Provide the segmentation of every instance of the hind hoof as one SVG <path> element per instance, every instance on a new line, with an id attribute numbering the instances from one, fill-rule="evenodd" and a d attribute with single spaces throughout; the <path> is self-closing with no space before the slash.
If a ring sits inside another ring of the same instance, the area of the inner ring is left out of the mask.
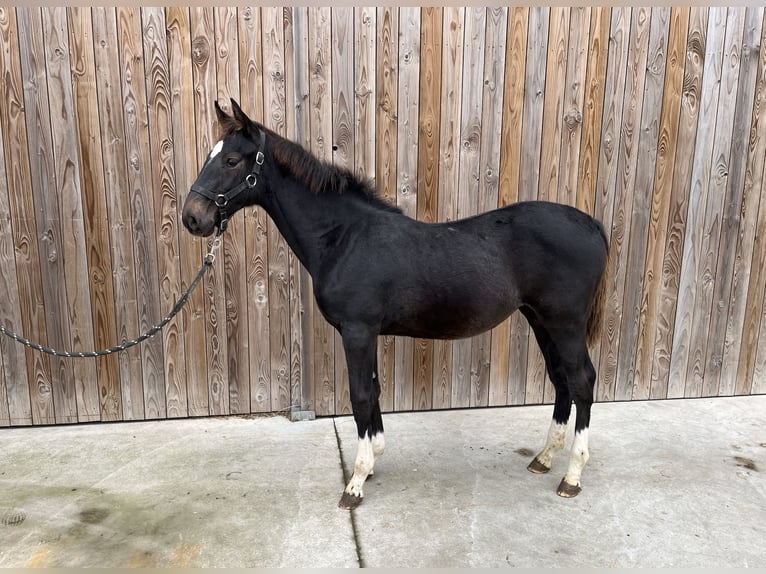
<path id="1" fill-rule="evenodd" d="M 531 472 L 537 474 L 544 474 L 550 472 L 550 467 L 546 466 L 539 461 L 536 456 L 529 464 L 526 469 Z"/>
<path id="2" fill-rule="evenodd" d="M 362 497 L 358 496 L 352 495 L 346 492 L 344 492 L 338 504 L 339 508 L 347 510 L 352 510 L 359 506 L 362 501 Z"/>
<path id="3" fill-rule="evenodd" d="M 582 488 L 578 485 L 572 485 L 566 482 L 565 478 L 561 480 L 561 481 L 557 490 L 557 494 L 562 497 L 567 498 L 574 498 L 581 492 Z"/>

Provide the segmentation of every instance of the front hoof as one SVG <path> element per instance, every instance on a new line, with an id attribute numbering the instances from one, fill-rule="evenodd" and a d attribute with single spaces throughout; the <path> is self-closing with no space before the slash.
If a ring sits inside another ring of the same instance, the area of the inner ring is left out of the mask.
<path id="1" fill-rule="evenodd" d="M 362 501 L 362 497 L 353 495 L 346 492 L 344 492 L 338 504 L 339 508 L 347 510 L 352 510 L 359 506 Z"/>
<path id="2" fill-rule="evenodd" d="M 544 474 L 550 471 L 550 467 L 547 466 L 540 462 L 536 456 L 529 464 L 526 469 L 531 472 L 537 474 Z"/>
<path id="3" fill-rule="evenodd" d="M 567 498 L 574 498 L 581 492 L 582 488 L 578 485 L 572 485 L 566 482 L 566 477 L 561 480 L 561 481 L 557 490 L 557 494 L 562 497 Z"/>

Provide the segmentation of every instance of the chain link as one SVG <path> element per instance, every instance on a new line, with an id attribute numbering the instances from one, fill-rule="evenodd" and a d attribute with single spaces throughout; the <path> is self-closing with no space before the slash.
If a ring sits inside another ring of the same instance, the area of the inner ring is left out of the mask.
<path id="1" fill-rule="evenodd" d="M 222 242 L 222 237 L 220 233 L 216 235 L 197 275 L 187 289 L 181 296 L 169 313 L 157 324 L 151 327 L 143 334 L 138 337 L 123 344 L 96 351 L 81 352 L 69 351 L 61 351 L 32 342 L 1 325 L 0 332 L 19 343 L 36 350 L 54 356 L 70 358 L 91 358 L 109 355 L 118 352 L 124 351 L 154 336 L 178 314 L 187 302 L 191 294 L 201 281 L 205 273 L 212 265 L 215 260 L 216 252 L 220 247 Z"/>

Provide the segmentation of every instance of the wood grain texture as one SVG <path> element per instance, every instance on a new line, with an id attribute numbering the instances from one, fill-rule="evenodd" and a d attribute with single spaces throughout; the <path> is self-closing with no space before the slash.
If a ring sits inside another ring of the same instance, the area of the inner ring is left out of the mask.
<path id="1" fill-rule="evenodd" d="M 418 136 L 420 60 L 420 45 L 421 19 L 420 8 L 400 8 L 399 16 L 398 75 L 398 109 L 396 202 L 405 214 L 413 218 L 417 216 L 418 184 Z M 415 348 L 413 338 L 397 338 L 395 342 L 394 403 L 395 410 L 409 410 L 413 408 L 414 392 Z"/>
<path id="2" fill-rule="evenodd" d="M 77 130 L 78 136 L 75 143 L 81 162 L 81 184 L 83 219 L 84 225 L 93 328 L 93 342 L 96 348 L 105 348 L 114 345 L 117 331 L 114 305 L 114 291 L 112 282 L 109 278 L 112 267 L 109 238 L 107 204 L 102 152 L 100 142 L 95 58 L 93 47 L 93 27 L 90 9 L 72 8 L 68 14 L 69 45 L 74 103 L 76 107 Z M 93 382 L 97 383 L 96 398 L 99 404 L 99 412 L 97 417 L 91 412 L 90 420 L 120 420 L 120 388 L 119 363 L 116 354 L 95 359 L 97 373 Z"/>
<path id="3" fill-rule="evenodd" d="M 226 353 L 228 392 L 228 413 L 247 413 L 250 409 L 250 365 L 246 358 L 249 354 L 248 301 L 247 284 L 245 215 L 243 211 L 231 216 L 222 250 L 224 269 L 224 288 L 226 303 Z M 216 8 L 214 12 L 215 45 L 216 63 L 216 97 L 228 110 L 230 98 L 241 101 L 239 83 L 238 22 L 237 10 L 233 8 Z"/>
<path id="4" fill-rule="evenodd" d="M 706 382 L 718 388 L 718 396 L 729 396 L 734 394 L 736 386 L 736 361 L 730 360 L 725 363 L 727 341 L 726 337 L 730 303 L 737 294 L 735 283 L 748 278 L 735 275 L 740 235 L 746 241 L 747 232 L 740 231 L 755 214 L 744 193 L 753 104 L 752 99 L 755 88 L 759 59 L 759 45 L 764 8 L 746 8 L 743 37 L 739 65 L 740 69 L 733 124 L 733 134 L 721 223 L 721 237 L 715 276 L 712 313 L 708 337 L 708 352 L 705 373 Z M 738 295 L 744 304 L 744 292 Z M 732 337 L 740 337 L 741 330 Z"/>
<path id="5" fill-rule="evenodd" d="M 749 283 L 746 302 L 743 308 L 747 310 L 744 317 L 736 381 L 736 394 L 754 393 L 766 390 L 766 385 L 755 374 L 758 345 L 759 323 L 763 331 L 765 323 L 760 320 L 765 310 L 766 284 L 763 273 L 766 268 L 766 222 L 766 200 L 763 199 L 766 188 L 766 166 L 764 166 L 766 154 L 766 98 L 766 32 L 766 14 L 764 14 L 760 47 L 758 77 L 754 99 L 753 120 L 749 145 L 748 172 L 745 182 L 746 194 L 761 197 L 755 227 L 756 231 L 750 264 Z M 736 313 L 738 308 L 732 307 L 731 314 Z"/>
<path id="6" fill-rule="evenodd" d="M 155 229 L 154 201 L 150 193 L 153 163 L 149 153 L 149 143 L 146 90 L 140 12 L 136 9 L 118 8 L 117 13 L 118 34 L 122 52 L 122 102 L 124 118 L 126 156 L 128 160 L 128 191 L 132 218 L 136 279 L 136 297 L 140 332 L 144 332 L 157 322 L 162 313 L 159 305 L 158 266 Z M 142 346 L 143 395 L 143 407 L 142 418 L 158 418 L 166 416 L 166 406 L 163 347 L 161 338 L 152 338 Z"/>
<path id="7" fill-rule="evenodd" d="M 396 180 L 398 92 L 398 9 L 391 7 L 379 7 L 376 14 L 377 28 L 376 63 L 376 140 L 375 179 L 378 192 L 392 204 L 396 203 Z M 383 412 L 394 410 L 395 360 L 395 338 L 391 336 L 380 336 L 378 340 L 377 356 L 379 381 L 381 388 L 379 403 Z"/>
<path id="8" fill-rule="evenodd" d="M 596 201 L 597 179 L 599 171 L 599 151 L 601 147 L 601 129 L 606 95 L 606 85 L 607 67 L 610 44 L 611 9 L 600 7 L 594 7 L 591 12 L 588 52 L 587 74 L 584 89 L 581 147 L 578 172 L 577 195 L 577 208 L 596 216 Z M 597 359 L 594 363 L 599 364 Z"/>
<path id="9" fill-rule="evenodd" d="M 8 192 L 12 189 L 8 177 L 6 148 L 3 134 L 8 123 L 0 111 L 0 184 L 4 191 L 0 193 L 0 263 L 6 271 L 0 278 L 0 316 L 5 326 L 17 332 L 22 331 L 19 291 L 12 225 L 11 199 Z M 32 419 L 26 381 L 30 379 L 27 369 L 23 348 L 4 336 L 0 343 L 0 426 L 8 426 L 12 424 L 32 424 Z M 8 51 L 9 31 L 10 27 L 8 19 L 15 15 L 4 9 L 0 9 L 0 33 L 3 48 L 0 52 L 0 72 L 5 79 L 10 76 Z"/>
<path id="10" fill-rule="evenodd" d="M 439 185 L 440 193 L 437 216 L 439 221 L 451 221 L 457 218 L 458 206 L 458 188 L 461 116 L 461 99 L 463 80 L 463 55 L 465 16 L 465 10 L 461 8 L 445 8 L 442 15 L 442 59 L 439 151 Z M 454 345 L 452 341 L 434 341 L 434 376 L 432 405 L 434 409 L 449 408 L 451 404 L 453 381 L 453 349 Z"/>
<path id="11" fill-rule="evenodd" d="M 485 51 L 483 79 L 481 128 L 479 157 L 478 212 L 484 212 L 496 208 L 499 201 L 499 183 L 501 148 L 502 123 L 496 120 L 502 116 L 503 109 L 504 81 L 505 66 L 503 61 L 506 50 L 508 15 L 507 8 L 487 8 L 486 14 Z M 507 336 L 502 329 L 498 332 L 491 330 L 473 339 L 471 354 L 471 403 L 476 406 L 487 406 L 489 402 L 493 338 Z"/>
<path id="12" fill-rule="evenodd" d="M 557 195 L 557 202 L 575 206 L 581 203 L 578 199 L 579 166 L 584 118 L 584 105 L 591 21 L 591 8 L 571 8 L 565 86 L 566 88 L 563 112 L 563 122 L 561 148 L 559 185 Z M 592 207 L 592 199 L 588 202 Z"/>
<path id="13" fill-rule="evenodd" d="M 463 59 L 463 85 L 458 156 L 459 168 L 457 187 L 458 199 L 456 216 L 460 219 L 478 214 L 478 197 L 481 166 L 481 155 L 483 90 L 476 89 L 477 86 L 483 86 L 486 38 L 486 8 L 466 7 L 464 29 L 464 44 L 472 46 Z M 451 407 L 467 407 L 476 402 L 478 394 L 481 390 L 479 386 L 479 371 L 473 359 L 484 346 L 484 338 L 473 338 L 454 341 L 452 354 L 453 364 Z"/>
<path id="14" fill-rule="evenodd" d="M 290 402 L 290 367 L 289 358 L 290 348 L 289 309 L 289 276 L 288 245 L 270 219 L 268 225 L 269 299 L 269 308 L 271 364 L 271 411 L 289 410 Z M 283 9 L 274 8 L 262 8 L 262 27 L 264 74 L 263 79 L 264 101 L 264 119 L 265 125 L 280 134 L 286 135 L 286 109 L 284 52 L 285 48 Z"/>
<path id="15" fill-rule="evenodd" d="M 520 165 L 522 141 L 524 94 L 525 90 L 527 33 L 529 12 L 528 8 L 509 8 L 506 44 L 501 144 L 498 198 L 498 208 L 519 201 Z M 512 404 L 523 404 L 526 369 L 526 351 L 528 335 L 528 325 L 520 313 L 515 313 L 498 327 L 492 335 L 489 405 Z"/>
<path id="16" fill-rule="evenodd" d="M 667 58 L 668 30 L 671 14 L 669 9 L 653 8 L 651 14 L 646 61 L 643 103 L 638 141 L 636 170 L 629 241 L 627 245 L 627 259 L 622 262 L 626 267 L 623 301 L 623 315 L 620 336 L 620 346 L 615 394 L 617 400 L 631 399 L 635 387 L 647 383 L 636 376 L 639 331 L 645 309 L 642 305 L 644 270 L 652 205 L 657 156 L 659 143 L 663 88 Z"/>
<path id="17" fill-rule="evenodd" d="M 595 395 L 597 400 L 614 400 L 616 388 L 625 276 L 624 253 L 628 245 L 632 212 L 632 189 L 634 189 L 638 148 L 638 128 L 642 113 L 649 24 L 649 12 L 644 9 L 615 9 L 611 13 L 611 38 L 608 61 L 604 109 L 595 206 L 596 215 L 602 222 L 610 237 L 610 255 L 607 261 L 607 295 L 604 312 L 604 325 L 600 347 L 598 375 Z"/>
<path id="18" fill-rule="evenodd" d="M 421 15 L 421 50 L 418 149 L 418 180 L 417 218 L 422 221 L 435 222 L 438 217 L 438 179 L 441 96 L 442 38 L 442 8 L 423 8 Z M 431 340 L 415 339 L 414 344 L 413 407 L 416 411 L 432 409 L 433 391 L 434 344 Z"/>
<path id="19" fill-rule="evenodd" d="M 38 301 L 42 288 L 36 226 L 31 189 L 31 178 L 26 127 L 21 54 L 19 50 L 19 35 L 16 12 L 7 8 L 0 8 L 0 36 L 2 43 L 0 54 L 0 71 L 4 80 L 0 85 L 4 105 L 0 107 L 0 125 L 3 135 L 3 157 L 5 170 L 9 220 L 14 223 L 6 228 L 12 233 L 11 242 L 16 269 L 15 278 L 8 274 L 4 276 L 17 285 L 18 316 L 11 314 L 3 315 L 5 324 L 39 340 L 47 340 L 43 305 Z M 3 365 L 6 375 L 5 390 L 8 403 L 10 424 L 30 424 L 45 419 L 50 423 L 54 420 L 51 392 L 52 375 L 49 362 L 30 350 L 18 352 L 14 358 L 4 347 L 10 342 L 3 342 Z M 9 369 L 15 364 L 21 369 L 19 362 L 24 359 L 27 378 L 10 378 Z M 14 302 L 13 295 L 9 292 L 7 303 Z"/>
<path id="20" fill-rule="evenodd" d="M 215 83 L 217 60 L 214 45 L 214 14 L 212 8 L 191 8 L 192 70 L 194 103 L 197 120 L 196 135 L 196 153 L 199 170 L 217 138 L 213 107 L 213 102 L 217 94 Z M 206 325 L 206 352 L 208 372 L 208 406 L 209 414 L 224 414 L 228 413 L 227 344 L 225 298 L 225 280 L 223 266 L 217 264 L 205 277 L 203 285 L 204 290 Z"/>
<path id="21" fill-rule="evenodd" d="M 538 199 L 552 201 L 557 201 L 560 172 L 560 155 L 564 117 L 564 101 L 566 93 L 566 78 L 570 15 L 571 7 L 555 7 L 550 10 L 548 37 L 547 62 L 545 68 L 545 92 L 543 108 L 542 143 L 539 178 Z"/>
<path id="22" fill-rule="evenodd" d="M 34 199 L 38 247 L 41 256 L 40 269 L 48 342 L 51 347 L 68 350 L 71 346 L 71 340 L 64 266 L 64 246 L 61 226 L 59 201 L 52 202 L 48 198 L 57 197 L 55 181 L 56 168 L 54 164 L 53 149 L 46 69 L 46 52 L 41 9 L 30 8 L 18 10 L 19 28 L 19 42 L 24 82 L 24 102 L 29 153 L 32 195 Z M 77 421 L 76 391 L 71 362 L 52 356 L 50 362 L 52 375 L 50 393 L 44 388 L 31 388 L 33 408 L 38 407 L 38 422 L 72 423 Z"/>
<path id="23" fill-rule="evenodd" d="M 185 199 L 196 176 L 197 166 L 192 68 L 188 64 L 191 60 L 191 28 L 189 9 L 169 7 L 166 12 L 168 66 L 174 73 L 168 74 L 173 142 L 173 152 L 177 216 L 179 222 Z M 197 289 L 191 295 L 180 316 L 180 331 L 183 337 L 186 377 L 186 387 L 179 391 L 177 410 L 180 414 L 183 410 L 185 401 L 187 416 L 198 416 L 208 414 L 208 402 L 204 299 L 203 290 Z M 179 260 L 180 287 L 185 291 L 197 272 L 202 260 L 202 242 L 177 225 Z M 168 405 L 168 416 L 174 416 L 176 409 Z"/>
<path id="24" fill-rule="evenodd" d="M 728 175 L 738 86 L 740 53 L 745 21 L 745 9 L 729 9 L 727 18 L 722 71 L 720 82 L 718 107 L 716 117 L 716 137 L 713 145 L 711 175 L 709 179 L 708 199 L 706 204 L 701 253 L 697 275 L 697 288 L 689 362 L 687 368 L 685 396 L 690 397 L 718 395 L 718 378 L 705 376 L 708 353 L 708 337 L 713 309 L 713 293 L 716 281 L 715 276 L 721 231 L 721 222 Z"/>
<path id="25" fill-rule="evenodd" d="M 680 108 L 677 104 L 683 89 L 684 69 L 689 19 L 689 9 L 673 9 L 671 13 L 664 79 L 662 105 L 655 162 L 655 172 L 642 285 L 641 318 L 637 343 L 635 376 L 636 380 L 633 391 L 633 398 L 647 399 L 652 391 L 652 362 L 655 355 L 655 346 L 657 334 L 658 308 L 661 284 L 663 254 L 666 241 L 673 197 L 672 190 L 675 155 L 678 144 L 678 129 Z M 656 388 L 654 392 L 661 396 L 666 394 L 666 388 Z"/>
<path id="26" fill-rule="evenodd" d="M 152 230 L 157 239 L 157 270 L 159 274 L 159 291 L 161 315 L 165 316 L 181 296 L 181 278 L 177 263 L 180 253 L 178 238 L 179 219 L 178 215 L 171 99 L 170 72 L 166 33 L 167 27 L 164 10 L 144 8 L 142 12 L 142 32 L 147 96 L 150 152 L 153 159 L 151 181 L 154 217 L 154 226 Z M 162 333 L 164 355 L 165 415 L 174 418 L 187 416 L 186 367 L 182 317 L 168 324 Z M 153 322 L 159 322 L 159 315 Z"/>
<path id="27" fill-rule="evenodd" d="M 672 385 L 684 386 L 683 394 L 687 393 L 687 373 L 692 341 L 697 288 L 697 274 L 702 254 L 702 247 L 705 240 L 704 223 L 712 165 L 712 157 L 716 128 L 715 118 L 717 113 L 722 71 L 727 14 L 727 8 L 710 8 L 707 21 L 706 44 L 699 105 L 698 122 L 689 192 L 695 201 L 689 201 L 681 267 L 678 282 L 678 295 L 669 370 L 669 394 L 679 393 Z"/>
<path id="28" fill-rule="evenodd" d="M 675 149 L 670 151 L 675 155 L 673 175 L 669 190 L 664 191 L 670 195 L 666 237 L 657 304 L 657 314 L 650 394 L 651 398 L 665 398 L 683 395 L 683 381 L 669 379 L 670 362 L 679 288 L 679 282 L 683 243 L 687 221 L 689 197 L 686 190 L 690 187 L 698 123 L 700 92 L 705 51 L 705 36 L 708 13 L 706 9 L 692 9 L 688 16 L 689 22 L 683 69 L 682 87 L 676 98 L 681 100 Z"/>

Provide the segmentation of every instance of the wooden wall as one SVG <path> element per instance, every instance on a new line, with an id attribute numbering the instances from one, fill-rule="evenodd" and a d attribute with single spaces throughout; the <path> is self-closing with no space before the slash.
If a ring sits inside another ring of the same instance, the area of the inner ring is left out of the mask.
<path id="1" fill-rule="evenodd" d="M 51 347 L 79 350 L 107 347 L 133 338 L 164 316 L 198 271 L 207 243 L 186 233 L 178 216 L 186 194 L 217 133 L 212 102 L 236 97 L 248 113 L 322 157 L 374 179 L 380 192 L 411 216 L 428 221 L 452 220 L 520 200 L 539 198 L 575 205 L 601 219 L 612 236 L 605 332 L 593 358 L 599 372 L 598 401 L 766 393 L 766 212 L 764 162 L 766 155 L 766 30 L 763 8 L 248 8 L 0 8 L 0 321 L 8 327 Z M 182 313 L 152 340 L 119 355 L 83 360 L 51 358 L 4 339 L 0 343 L 0 426 L 286 411 L 293 405 L 324 415 L 351 412 L 340 338 L 319 315 L 311 294 L 311 281 L 265 214 L 254 208 L 234 217 L 215 265 Z M 540 353 L 523 318 L 518 313 L 489 333 L 453 343 L 382 337 L 379 348 L 383 409 L 393 411 L 550 402 L 553 398 Z"/>

